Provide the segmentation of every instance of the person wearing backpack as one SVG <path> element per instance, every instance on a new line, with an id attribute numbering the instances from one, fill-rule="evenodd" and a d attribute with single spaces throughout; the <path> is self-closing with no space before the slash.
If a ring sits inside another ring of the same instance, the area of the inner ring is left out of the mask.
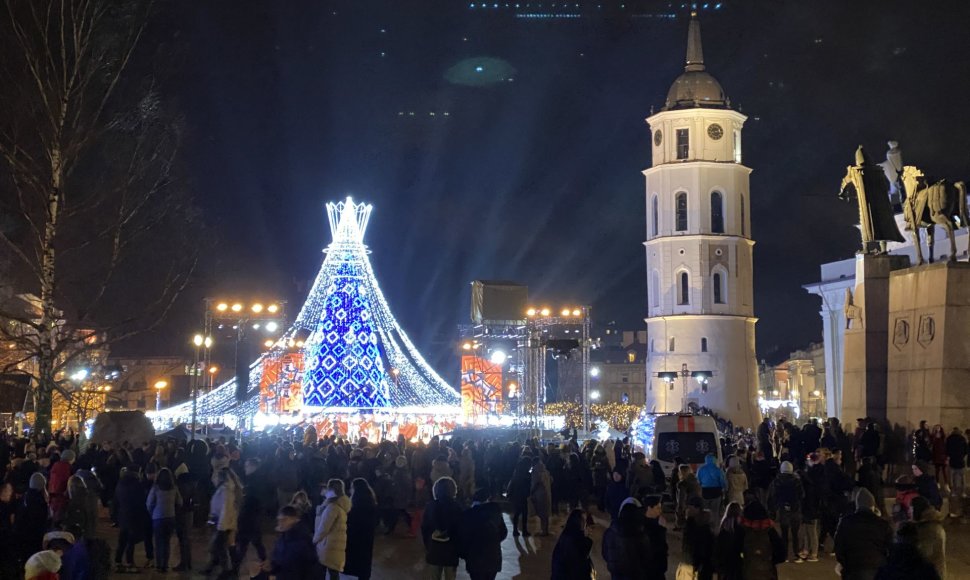
<path id="1" fill-rule="evenodd" d="M 776 517 L 781 529 L 781 536 L 785 551 L 785 560 L 797 562 L 802 560 L 799 552 L 798 539 L 802 516 L 801 515 L 802 504 L 805 494 L 801 480 L 794 472 L 792 463 L 785 461 L 781 463 L 779 476 L 774 479 L 769 489 L 769 507 Z"/>
<path id="2" fill-rule="evenodd" d="M 741 523 L 743 531 L 742 548 L 742 557 L 743 579 L 748 580 L 778 580 L 777 565 L 785 561 L 785 547 L 765 507 L 755 499 L 744 508 Z"/>

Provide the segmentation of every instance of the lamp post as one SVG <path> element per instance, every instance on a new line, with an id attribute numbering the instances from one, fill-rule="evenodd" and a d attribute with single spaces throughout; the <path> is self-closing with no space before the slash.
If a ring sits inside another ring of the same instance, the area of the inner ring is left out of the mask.
<path id="1" fill-rule="evenodd" d="M 161 411 L 162 396 L 162 392 L 168 385 L 167 381 L 163 380 L 159 380 L 154 383 L 154 387 L 156 391 L 156 412 Z"/>
<path id="2" fill-rule="evenodd" d="M 205 347 L 205 361 L 208 362 L 209 354 L 213 341 L 211 336 L 200 334 L 195 334 L 191 342 L 195 347 L 195 356 L 191 378 L 192 384 L 192 422 L 190 438 L 194 440 L 196 430 L 197 422 L 198 392 L 200 385 L 200 367 L 202 356 L 202 348 Z"/>

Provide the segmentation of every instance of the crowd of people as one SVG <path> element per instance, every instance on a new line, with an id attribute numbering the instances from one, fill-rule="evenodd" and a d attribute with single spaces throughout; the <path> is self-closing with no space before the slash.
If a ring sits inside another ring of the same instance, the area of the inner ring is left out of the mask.
<path id="1" fill-rule="evenodd" d="M 579 442 L 574 434 L 554 443 L 453 438 L 422 443 L 320 438 L 309 428 L 302 440 L 263 436 L 239 442 L 233 439 L 92 444 L 77 452 L 76 438 L 64 434 L 45 445 L 26 439 L 0 438 L 0 578 L 94 579 L 153 568 L 160 572 L 194 570 L 213 577 L 236 578 L 251 547 L 258 563 L 250 572 L 254 577 L 292 580 L 349 575 L 366 580 L 371 577 L 375 536 L 381 534 L 420 538 L 430 579 L 453 579 L 462 564 L 473 580 L 498 578 L 502 569 L 502 543 L 506 538 L 557 535 L 551 561 L 552 579 L 589 579 L 594 577 L 592 527 L 608 519 L 600 552 L 612 579 L 659 579 L 675 574 L 678 579 L 776 580 L 779 565 L 831 558 L 832 569 L 846 579 L 946 578 L 943 496 L 948 494 L 950 515 L 962 517 L 967 438 L 958 428 L 943 437 L 942 427 L 921 427 L 912 434 L 912 470 L 885 484 L 893 472 L 881 454 L 884 448 L 877 423 L 862 419 L 854 433 L 846 433 L 837 420 L 802 425 L 765 420 L 754 432 L 722 440 L 723 466 L 713 453 L 698 467 L 677 459 L 671 472 L 633 447 L 629 439 Z M 205 562 L 192 561 L 191 533 L 207 522 L 210 538 Z M 98 534 L 97 523 L 102 512 L 118 530 L 115 545 L 109 546 Z M 668 529 L 681 533 L 679 558 L 669 558 Z M 272 528 L 278 533 L 272 546 L 264 545 L 264 533 Z M 885 501 L 892 485 L 896 495 L 891 510 Z M 553 516 L 565 518 L 560 530 L 552 527 Z M 509 511 L 511 531 L 502 515 Z"/>

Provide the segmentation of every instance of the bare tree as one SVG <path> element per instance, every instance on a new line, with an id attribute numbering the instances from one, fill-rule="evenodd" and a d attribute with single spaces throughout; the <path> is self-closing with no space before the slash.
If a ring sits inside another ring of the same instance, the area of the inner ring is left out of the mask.
<path id="1" fill-rule="evenodd" d="M 6 0 L 0 30 L 3 66 L 0 90 L 0 155 L 2 161 L 0 247 L 15 273 L 8 278 L 9 293 L 32 293 L 38 298 L 34 312 L 0 306 L 0 336 L 18 356 L 7 364 L 4 373 L 14 368 L 31 374 L 35 382 L 36 433 L 50 433 L 51 394 L 59 390 L 71 405 L 72 390 L 65 387 L 68 371 L 89 352 L 157 327 L 185 287 L 199 255 L 190 241 L 196 215 L 185 192 L 176 187 L 176 160 L 181 134 L 178 121 L 167 110 L 151 70 L 153 58 L 144 42 L 153 8 L 152 0 Z"/>

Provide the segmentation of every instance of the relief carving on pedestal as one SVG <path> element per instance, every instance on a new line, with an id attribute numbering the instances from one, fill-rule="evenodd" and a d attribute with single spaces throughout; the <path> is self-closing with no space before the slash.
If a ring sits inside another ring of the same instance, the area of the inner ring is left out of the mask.
<path id="1" fill-rule="evenodd" d="M 859 328 L 864 328 L 863 312 L 861 308 L 854 304 L 852 290 L 846 287 L 845 291 L 844 308 L 843 308 L 846 321 L 846 330 L 857 326 Z M 852 321 L 857 321 L 855 326 Z"/>
<path id="2" fill-rule="evenodd" d="M 910 323 L 906 320 L 901 318 L 896 320 L 893 336 L 893 344 L 897 349 L 902 350 L 908 343 L 910 339 Z"/>
<path id="3" fill-rule="evenodd" d="M 929 315 L 926 315 L 921 317 L 918 330 L 917 341 L 919 344 L 925 348 L 932 342 L 935 336 L 935 321 L 933 317 Z"/>

